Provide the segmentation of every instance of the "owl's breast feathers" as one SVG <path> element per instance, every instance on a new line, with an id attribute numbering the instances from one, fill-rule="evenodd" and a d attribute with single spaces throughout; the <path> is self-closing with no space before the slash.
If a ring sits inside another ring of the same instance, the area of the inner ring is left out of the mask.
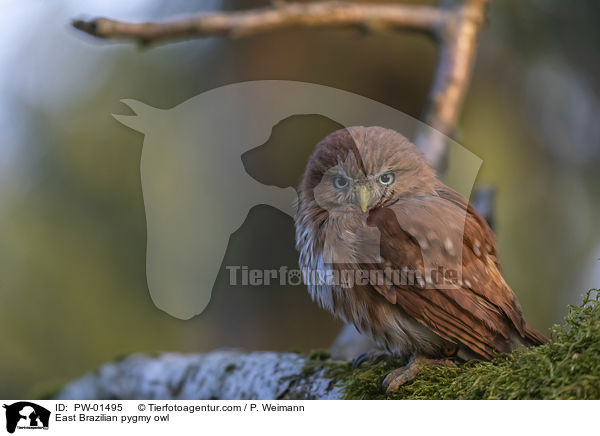
<path id="1" fill-rule="evenodd" d="M 465 347 L 471 356 L 489 359 L 499 352 L 511 352 L 517 344 L 534 345 L 545 343 L 546 338 L 526 324 L 518 301 L 510 288 L 503 279 L 494 236 L 484 219 L 463 197 L 440 182 L 433 195 L 400 199 L 390 206 L 372 210 L 366 223 L 380 231 L 380 262 L 376 264 L 361 263 L 351 267 L 362 270 L 383 269 L 420 271 L 425 277 L 427 267 L 441 267 L 458 270 L 458 284 L 452 288 L 419 281 L 406 284 L 371 282 L 367 285 L 344 289 L 335 286 L 312 288 L 313 299 L 326 298 L 329 310 L 345 319 L 341 311 L 348 311 L 349 306 L 365 308 L 360 319 L 349 319 L 361 330 L 386 336 L 379 342 L 394 340 L 391 332 L 375 328 L 371 323 L 389 327 L 391 320 L 381 319 L 391 315 L 391 306 L 398 308 L 409 320 L 408 325 L 417 324 L 443 340 Z M 297 243 L 301 253 L 300 266 L 313 268 L 323 249 L 325 226 L 305 216 L 304 222 L 301 211 L 297 221 L 313 228 L 304 227 L 304 236 L 313 233 L 309 241 L 299 236 Z M 404 332 L 416 350 L 420 348 L 419 340 L 427 341 L 430 348 L 433 342 L 414 328 Z M 348 265 L 333 264 L 332 268 L 348 268 Z"/>

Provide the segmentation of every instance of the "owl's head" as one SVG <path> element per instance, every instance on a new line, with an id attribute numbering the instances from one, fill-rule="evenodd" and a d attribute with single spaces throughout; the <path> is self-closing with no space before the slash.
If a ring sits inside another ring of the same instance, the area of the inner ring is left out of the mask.
<path id="1" fill-rule="evenodd" d="M 328 211 L 365 213 L 373 209 L 390 205 L 400 198 L 431 194 L 437 182 L 436 174 L 420 151 L 402 135 L 392 130 L 379 127 L 349 127 L 332 133 L 319 142 L 307 165 L 301 186 L 301 195 L 307 200 L 313 200 L 322 208 Z"/>

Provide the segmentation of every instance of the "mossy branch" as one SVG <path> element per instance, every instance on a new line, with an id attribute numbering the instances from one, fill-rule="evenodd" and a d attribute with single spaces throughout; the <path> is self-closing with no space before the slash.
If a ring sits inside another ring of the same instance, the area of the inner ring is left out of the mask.
<path id="1" fill-rule="evenodd" d="M 376 364 L 365 368 L 353 369 L 350 362 L 331 361 L 327 352 L 314 352 L 309 355 L 289 353 L 222 351 L 198 355 L 166 354 L 155 356 L 134 355 L 119 361 L 109 363 L 64 387 L 55 397 L 59 399 L 259 399 L 319 399 L 323 398 L 374 399 L 600 399 L 600 295 L 598 290 L 591 290 L 581 306 L 571 306 L 565 323 L 552 329 L 552 340 L 549 344 L 534 348 L 520 350 L 509 355 L 503 355 L 489 362 L 469 362 L 456 368 L 425 368 L 414 381 L 387 398 L 380 386 L 386 373 L 405 362 L 389 362 Z"/>
<path id="2" fill-rule="evenodd" d="M 503 355 L 489 362 L 470 362 L 455 368 L 426 368 L 416 380 L 388 398 L 393 399 L 600 399 L 600 302 L 598 289 L 590 290 L 581 306 L 571 306 L 564 324 L 554 326 L 551 333 L 552 341 L 546 345 L 517 351 L 509 355 Z M 344 374 L 339 382 L 343 386 L 344 398 L 361 399 L 382 399 L 387 397 L 381 391 L 380 382 L 388 371 L 395 368 L 394 364 L 382 363 L 365 369 Z"/>

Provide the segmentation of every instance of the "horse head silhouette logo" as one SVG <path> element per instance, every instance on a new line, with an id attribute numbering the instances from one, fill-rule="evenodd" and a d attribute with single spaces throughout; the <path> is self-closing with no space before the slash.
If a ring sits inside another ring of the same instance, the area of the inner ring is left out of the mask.
<path id="1" fill-rule="evenodd" d="M 293 187 L 268 186 L 252 178 L 246 171 L 241 159 L 242 154 L 267 142 L 275 124 L 288 117 L 300 114 L 319 114 L 334 120 L 342 126 L 361 125 L 379 125 L 393 129 L 411 137 L 417 128 L 425 128 L 422 123 L 390 107 L 361 96 L 324 86 L 293 81 L 256 81 L 229 85 L 205 92 L 171 109 L 158 109 L 132 99 L 121 100 L 134 111 L 135 115 L 112 115 L 121 123 L 145 135 L 141 159 L 141 180 L 147 223 L 146 273 L 150 294 L 156 306 L 177 318 L 188 319 L 202 312 L 209 303 L 212 289 L 226 251 L 230 235 L 242 225 L 250 209 L 255 205 L 268 204 L 292 216 L 297 195 Z M 457 162 L 464 163 L 454 172 L 459 176 L 453 187 L 468 197 L 481 162 L 478 158 L 454 142 L 452 148 L 458 155 Z"/>

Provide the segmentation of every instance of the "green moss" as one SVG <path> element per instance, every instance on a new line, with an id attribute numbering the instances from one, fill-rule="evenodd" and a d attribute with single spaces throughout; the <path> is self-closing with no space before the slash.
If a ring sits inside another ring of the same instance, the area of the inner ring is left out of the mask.
<path id="1" fill-rule="evenodd" d="M 314 349 L 316 350 L 312 350 L 309 354 L 309 360 L 314 361 L 326 361 L 330 359 L 331 355 L 329 351 L 324 349 Z"/>
<path id="2" fill-rule="evenodd" d="M 382 391 L 381 385 L 386 373 L 400 366 L 405 362 L 381 362 L 371 366 L 353 370 L 350 363 L 326 361 L 309 361 L 306 365 L 314 370 L 321 368 L 341 386 L 347 399 L 557 399 L 600 399 L 600 299 L 598 290 L 590 290 L 581 306 L 571 306 L 564 324 L 553 328 L 551 333 L 552 343 L 538 347 L 520 350 L 508 355 L 502 355 L 489 362 L 474 361 L 466 363 L 457 368 L 436 368 L 430 367 L 423 369 L 415 380 L 388 397 Z"/>
<path id="3" fill-rule="evenodd" d="M 301 373 L 305 376 L 309 376 L 315 374 L 319 370 L 325 368 L 334 367 L 339 363 L 330 361 L 331 356 L 329 351 L 321 349 L 317 349 L 313 350 L 309 353 L 308 359 L 302 369 Z M 337 380 L 341 378 L 341 374 L 335 377 L 332 375 L 328 374 L 331 378 L 335 378 Z"/>

